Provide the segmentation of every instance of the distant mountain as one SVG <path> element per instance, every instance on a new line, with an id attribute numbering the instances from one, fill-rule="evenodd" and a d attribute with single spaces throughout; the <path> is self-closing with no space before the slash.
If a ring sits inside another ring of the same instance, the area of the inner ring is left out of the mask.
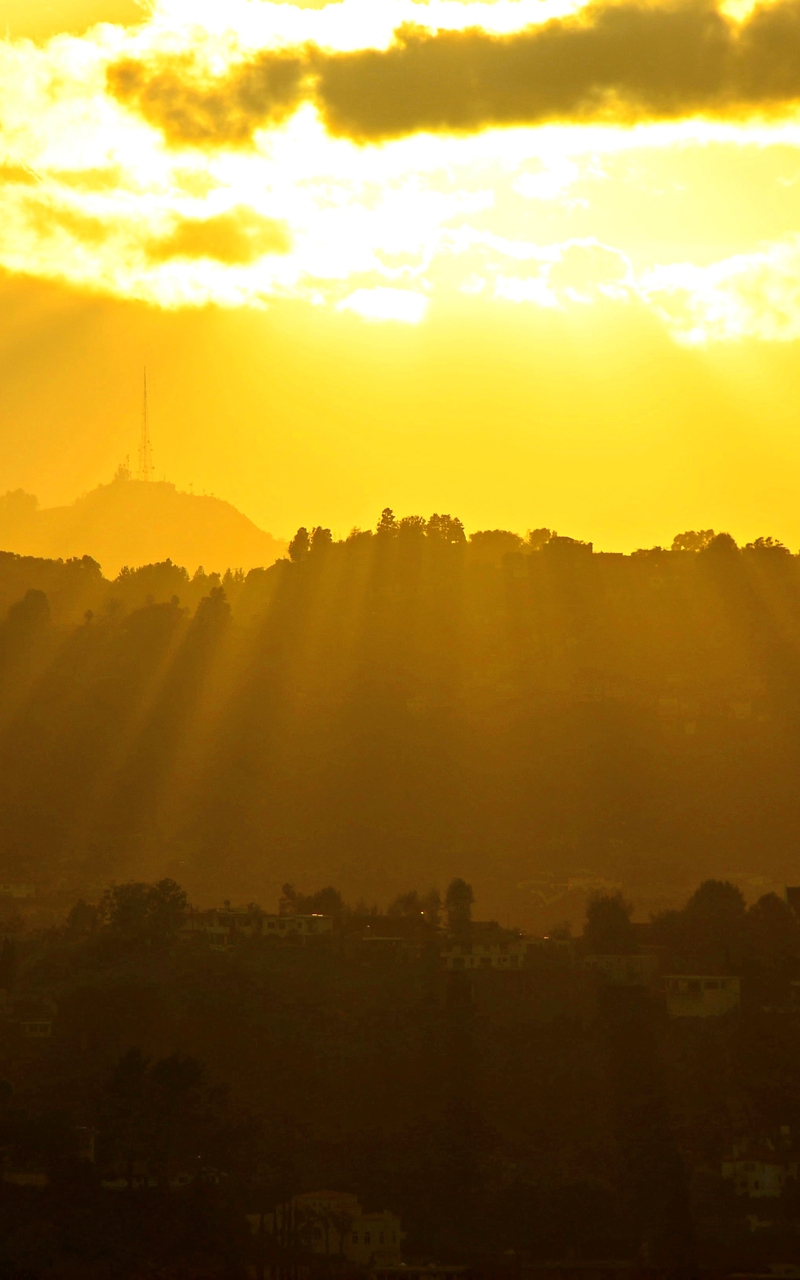
<path id="1" fill-rule="evenodd" d="M 68 506 L 40 509 L 36 497 L 19 489 L 0 498 L 0 549 L 22 554 L 56 558 L 90 555 L 99 562 L 106 576 L 115 576 L 123 565 L 137 566 L 169 559 L 193 572 L 201 564 L 207 571 L 268 566 L 285 553 L 287 545 L 261 529 L 229 503 L 217 498 L 181 492 L 172 483 L 132 480 L 122 469 L 111 483 L 97 487 Z"/>

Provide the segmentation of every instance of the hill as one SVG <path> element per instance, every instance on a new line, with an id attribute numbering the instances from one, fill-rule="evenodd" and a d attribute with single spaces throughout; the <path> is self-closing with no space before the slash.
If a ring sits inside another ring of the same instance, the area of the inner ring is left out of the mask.
<path id="1" fill-rule="evenodd" d="M 286 881 L 304 892 L 332 883 L 350 898 L 381 902 L 464 875 L 473 883 L 483 911 L 537 930 L 582 915 L 587 893 L 622 886 L 642 916 L 679 902 L 692 882 L 707 877 L 736 880 L 750 895 L 796 882 L 800 816 L 800 560 L 768 538 L 740 549 L 728 535 L 681 534 L 674 549 L 615 556 L 539 529 L 524 541 L 507 530 L 465 534 L 459 522 L 442 515 L 395 520 L 387 510 L 376 532 L 356 531 L 339 543 L 323 528 L 296 534 L 290 557 L 245 574 L 193 575 L 169 560 L 105 579 L 90 558 L 57 563 L 0 554 L 0 881 L 70 885 L 75 894 L 111 880 L 175 877 L 197 901 L 272 901 Z"/>
<path id="2" fill-rule="evenodd" d="M 107 576 L 115 576 L 123 565 L 139 565 L 171 559 L 194 571 L 200 564 L 207 570 L 223 571 L 229 567 L 247 569 L 268 566 L 285 553 L 286 545 L 261 529 L 229 503 L 217 498 L 181 492 L 170 482 L 146 482 L 130 479 L 122 469 L 110 484 L 100 485 L 68 506 L 40 509 L 36 497 L 19 490 L 0 497 L 0 548 L 23 555 L 65 559 L 89 555 L 99 562 Z"/>

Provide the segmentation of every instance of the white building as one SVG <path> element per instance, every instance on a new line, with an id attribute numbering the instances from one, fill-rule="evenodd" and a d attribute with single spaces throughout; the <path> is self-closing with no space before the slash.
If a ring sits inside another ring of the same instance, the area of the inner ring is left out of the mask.
<path id="1" fill-rule="evenodd" d="M 672 1017 L 719 1017 L 740 1006 L 740 981 L 738 977 L 711 975 L 670 975 L 665 978 L 665 989 L 668 1013 Z"/>

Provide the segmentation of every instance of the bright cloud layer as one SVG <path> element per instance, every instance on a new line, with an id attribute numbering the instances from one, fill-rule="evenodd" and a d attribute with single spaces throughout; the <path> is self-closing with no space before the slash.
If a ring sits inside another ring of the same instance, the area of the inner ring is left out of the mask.
<path id="1" fill-rule="evenodd" d="M 374 321 L 419 324 L 439 297 L 471 295 L 494 305 L 565 309 L 601 305 L 646 307 L 681 342 L 800 338 L 800 239 L 796 231 L 800 130 L 792 119 L 800 89 L 800 63 L 793 46 L 765 72 L 764 61 L 786 42 L 791 5 L 778 3 L 736 24 L 709 5 L 586 7 L 555 0 L 502 0 L 494 5 L 398 0 L 347 0 L 316 11 L 257 0 L 162 0 L 139 27 L 99 26 L 81 38 L 58 36 L 45 45 L 0 41 L 0 267 L 160 306 L 266 306 L 283 297 L 328 306 Z M 753 176 L 747 220 L 725 196 L 732 151 Z M 460 70 L 465 49 L 485 83 L 471 101 Z M 545 74 L 555 47 L 568 64 L 567 87 Z M 700 30 L 705 53 L 687 69 L 683 46 L 696 47 Z M 729 211 L 727 223 L 708 215 L 715 198 Z"/>

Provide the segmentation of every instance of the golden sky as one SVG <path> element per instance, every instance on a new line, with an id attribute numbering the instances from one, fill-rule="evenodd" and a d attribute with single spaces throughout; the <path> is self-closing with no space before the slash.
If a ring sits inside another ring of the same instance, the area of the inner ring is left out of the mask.
<path id="1" fill-rule="evenodd" d="M 261 0 L 0 0 L 0 371 L 1 489 L 25 486 L 49 506 L 107 479 L 122 456 L 135 453 L 141 365 L 150 370 L 156 473 L 227 498 L 278 536 L 303 523 L 329 523 L 340 535 L 390 504 L 400 513 L 448 510 L 473 528 L 551 526 L 611 550 L 654 544 L 687 527 L 727 528 L 742 541 L 768 532 L 800 546 L 800 375 L 797 356 L 800 337 L 800 0 L 765 5 L 498 0 L 493 4 L 437 0 L 355 0 L 302 6 Z"/>

